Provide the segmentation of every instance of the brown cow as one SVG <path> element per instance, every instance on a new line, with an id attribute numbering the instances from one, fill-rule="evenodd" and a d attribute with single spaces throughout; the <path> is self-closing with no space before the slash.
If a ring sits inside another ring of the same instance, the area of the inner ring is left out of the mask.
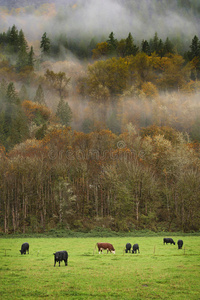
<path id="1" fill-rule="evenodd" d="M 102 253 L 102 250 L 107 250 L 107 254 L 108 252 L 109 251 L 115 254 L 115 250 L 112 244 L 108 243 L 98 243 L 96 244 L 98 248 L 99 254 Z"/>

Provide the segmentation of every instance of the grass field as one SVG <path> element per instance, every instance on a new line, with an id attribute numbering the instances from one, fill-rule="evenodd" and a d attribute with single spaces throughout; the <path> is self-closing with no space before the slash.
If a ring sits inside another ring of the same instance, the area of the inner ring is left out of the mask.
<path id="1" fill-rule="evenodd" d="M 183 250 L 178 250 L 177 245 L 163 245 L 163 237 L 139 237 L 84 238 L 14 238 L 10 239 L 0 238 L 0 299 L 109 299 L 190 299 L 200 299 L 200 236 L 187 236 L 183 237 L 172 237 L 176 243 L 179 238 L 184 240 Z M 109 242 L 113 244 L 116 250 L 116 254 L 106 253 L 99 255 L 97 249 L 93 256 L 94 247 L 97 242 Z M 60 250 L 67 250 L 69 255 L 68 264 L 67 268 L 62 261 L 60 268 L 58 264 L 54 268 L 54 258 L 53 253 Z M 132 243 L 138 243 L 140 247 L 140 254 L 123 254 L 124 245 L 128 242 Z M 28 242 L 30 245 L 30 254 L 21 255 L 19 251 L 23 242 Z M 4 249 L 11 249 L 6 251 L 6 257 Z M 164 237 L 170 237 L 169 234 Z"/>

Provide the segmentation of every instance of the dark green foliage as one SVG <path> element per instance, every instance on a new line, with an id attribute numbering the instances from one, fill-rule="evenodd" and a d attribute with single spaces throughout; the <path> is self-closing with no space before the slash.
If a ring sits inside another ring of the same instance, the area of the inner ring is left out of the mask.
<path id="1" fill-rule="evenodd" d="M 35 136 L 36 139 L 39 140 L 43 139 L 45 136 L 45 132 L 46 134 L 47 127 L 46 123 L 44 124 L 36 131 Z"/>
<path id="2" fill-rule="evenodd" d="M 191 42 L 190 49 L 191 49 L 188 53 L 189 59 L 191 60 L 196 57 L 200 58 L 200 43 L 199 38 L 195 35 L 193 39 L 192 40 L 192 44 Z"/>
<path id="3" fill-rule="evenodd" d="M 18 43 L 19 51 L 21 48 L 25 48 L 26 52 L 28 49 L 28 45 L 23 32 L 22 29 L 19 31 L 18 39 Z"/>
<path id="4" fill-rule="evenodd" d="M 50 40 L 47 36 L 47 33 L 45 32 L 42 37 L 40 44 L 40 46 L 41 50 L 44 55 L 48 55 L 50 52 L 51 44 Z"/>
<path id="5" fill-rule="evenodd" d="M 17 93 L 13 82 L 9 83 L 7 88 L 6 95 L 6 102 L 10 104 L 16 104 L 16 105 L 20 103 L 20 101 Z"/>
<path id="6" fill-rule="evenodd" d="M 147 54 L 147 55 L 151 55 L 150 48 L 149 44 L 147 40 L 143 40 L 141 46 L 141 51 Z"/>
<path id="7" fill-rule="evenodd" d="M 33 68 L 34 66 L 34 51 L 32 45 L 30 51 L 28 54 L 28 56 L 27 65 Z"/>
<path id="8" fill-rule="evenodd" d="M 8 34 L 9 49 L 11 53 L 17 53 L 19 49 L 19 38 L 18 31 L 15 25 L 14 24 L 9 32 L 8 30 L 7 36 Z"/>
<path id="9" fill-rule="evenodd" d="M 112 31 L 109 36 L 109 40 L 108 38 L 107 42 L 109 46 L 109 50 L 110 56 L 112 56 L 116 55 L 116 51 L 118 42 L 117 39 L 114 38 L 114 34 Z"/>
<path id="10" fill-rule="evenodd" d="M 34 63 L 34 55 L 33 48 L 32 46 L 29 53 L 28 44 L 26 40 L 22 28 L 19 32 L 15 25 L 13 25 L 11 29 L 9 28 L 6 34 L 4 31 L 0 36 L 0 46 L 3 54 L 6 56 L 9 54 L 13 55 L 12 56 L 12 63 L 14 62 L 15 67 L 17 72 L 21 72 L 26 66 L 32 67 L 33 69 Z"/>
<path id="11" fill-rule="evenodd" d="M 168 37 L 167 37 L 165 42 L 164 45 L 164 54 L 174 53 L 173 45 L 171 41 L 170 41 Z"/>
<path id="12" fill-rule="evenodd" d="M 139 50 L 139 49 L 134 43 L 134 41 L 131 33 L 129 33 L 128 36 L 125 41 L 125 55 L 127 56 L 132 55 L 136 55 Z"/>
<path id="13" fill-rule="evenodd" d="M 13 147 L 14 145 L 19 143 L 27 138 L 29 133 L 28 128 L 28 124 L 24 113 L 21 107 L 20 99 L 18 94 L 15 89 L 14 83 L 12 82 L 8 84 L 6 89 L 6 84 L 3 80 L 1 83 L 2 98 L 0 116 L 0 129 L 1 143 L 5 146 L 7 150 Z M 25 94 L 25 86 L 22 90 Z"/>
<path id="14" fill-rule="evenodd" d="M 20 46 L 20 49 L 18 53 L 16 64 L 16 68 L 17 72 L 19 72 L 25 67 L 28 65 L 28 53 L 27 53 L 25 45 L 24 44 L 21 48 Z"/>
<path id="15" fill-rule="evenodd" d="M 189 61 L 194 61 L 193 66 L 193 68 L 191 76 L 193 80 L 195 80 L 200 78 L 200 42 L 199 38 L 195 35 L 193 39 L 192 40 L 190 47 L 190 51 L 187 52 L 186 57 Z"/>

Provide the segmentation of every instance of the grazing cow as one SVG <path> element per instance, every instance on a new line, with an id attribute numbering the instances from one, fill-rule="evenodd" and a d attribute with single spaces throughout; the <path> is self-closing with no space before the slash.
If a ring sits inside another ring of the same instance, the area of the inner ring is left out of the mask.
<path id="1" fill-rule="evenodd" d="M 131 250 L 131 245 L 132 244 L 128 243 L 127 242 L 125 252 L 128 253 L 129 252 L 130 254 Z"/>
<path id="2" fill-rule="evenodd" d="M 21 254 L 26 254 L 26 252 L 27 250 L 29 255 L 29 244 L 27 243 L 23 243 L 21 247 L 21 250 L 19 250 Z"/>
<path id="3" fill-rule="evenodd" d="M 67 264 L 68 260 L 68 255 L 67 251 L 59 251 L 55 253 L 53 253 L 54 257 L 54 268 L 56 264 L 56 262 L 59 262 L 59 268 L 60 266 L 60 262 L 63 261 L 65 262 L 65 266 L 67 266 L 68 262 Z"/>
<path id="4" fill-rule="evenodd" d="M 137 250 L 139 254 L 140 253 L 139 249 L 139 245 L 138 244 L 134 244 L 132 249 L 132 253 L 137 253 Z"/>
<path id="5" fill-rule="evenodd" d="M 102 254 L 102 250 L 107 250 L 107 254 L 108 252 L 109 251 L 115 254 L 115 250 L 112 244 L 108 243 L 97 243 L 96 246 L 98 247 L 99 255 L 101 251 Z"/>
<path id="6" fill-rule="evenodd" d="M 178 243 L 178 249 L 182 249 L 183 243 L 183 241 L 182 240 L 178 240 L 177 245 Z"/>
<path id="7" fill-rule="evenodd" d="M 164 238 L 163 240 L 163 244 L 166 244 L 164 243 L 168 244 L 168 243 L 176 245 L 175 244 L 175 243 L 173 239 L 171 238 Z"/>

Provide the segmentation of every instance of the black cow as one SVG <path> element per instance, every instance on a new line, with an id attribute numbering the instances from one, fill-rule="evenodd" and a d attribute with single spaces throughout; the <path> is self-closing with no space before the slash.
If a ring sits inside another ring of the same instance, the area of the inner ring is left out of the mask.
<path id="1" fill-rule="evenodd" d="M 21 247 L 21 250 L 19 250 L 21 254 L 26 254 L 26 252 L 27 250 L 29 255 L 29 244 L 27 243 L 23 243 Z"/>
<path id="2" fill-rule="evenodd" d="M 178 249 L 182 249 L 183 243 L 183 241 L 182 240 L 178 240 L 177 245 L 178 243 Z"/>
<path id="3" fill-rule="evenodd" d="M 132 244 L 128 243 L 127 242 L 125 252 L 128 253 L 129 252 L 130 254 L 131 250 L 131 245 Z"/>
<path id="4" fill-rule="evenodd" d="M 140 253 L 139 249 L 139 245 L 138 244 L 134 244 L 132 249 L 132 253 L 137 253 L 137 250 L 139 254 Z"/>
<path id="5" fill-rule="evenodd" d="M 175 243 L 173 239 L 171 238 L 164 238 L 163 240 L 163 244 L 166 244 L 164 243 L 168 244 L 168 243 L 176 245 L 175 244 Z"/>
<path id="6" fill-rule="evenodd" d="M 65 262 L 65 266 L 69 265 L 68 264 L 68 255 L 67 251 L 59 251 L 53 254 L 54 256 L 54 268 L 56 264 L 56 262 L 59 262 L 59 268 L 60 266 L 60 262 L 63 261 Z"/>

